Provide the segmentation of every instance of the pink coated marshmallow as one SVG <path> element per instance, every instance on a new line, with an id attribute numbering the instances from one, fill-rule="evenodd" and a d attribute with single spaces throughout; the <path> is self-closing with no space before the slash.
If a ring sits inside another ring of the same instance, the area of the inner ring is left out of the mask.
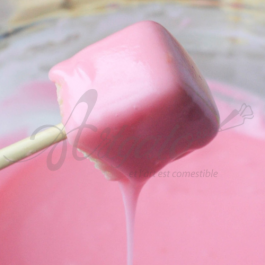
<path id="1" fill-rule="evenodd" d="M 49 75 L 51 80 L 59 86 L 59 96 L 60 107 L 69 142 L 74 145 L 96 164 L 109 179 L 133 178 L 140 181 L 144 181 L 170 162 L 208 144 L 216 136 L 219 126 L 219 114 L 206 82 L 190 57 L 184 49 L 168 31 L 158 23 L 150 21 L 143 21 L 130 26 L 98 42 L 87 47 L 69 59 L 58 64 L 52 68 Z M 88 89 L 92 98 L 89 103 L 84 102 L 77 104 Z M 80 131 L 85 122 L 88 126 Z"/>

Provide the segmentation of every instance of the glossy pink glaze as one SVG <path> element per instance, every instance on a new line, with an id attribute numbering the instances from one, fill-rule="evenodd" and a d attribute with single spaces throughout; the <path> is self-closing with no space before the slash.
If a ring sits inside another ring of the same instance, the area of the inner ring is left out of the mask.
<path id="1" fill-rule="evenodd" d="M 170 265 L 182 264 L 191 265 L 263 265 L 265 261 L 265 231 L 264 227 L 265 219 L 265 169 L 264 165 L 265 131 L 265 118 L 257 114 L 262 111 L 264 104 L 255 111 L 255 118 L 245 122 L 242 126 L 222 132 L 206 147 L 166 166 L 149 181 L 142 191 L 138 207 L 135 230 L 135 264 Z M 125 264 L 126 254 L 126 246 L 124 212 L 118 187 L 115 183 L 105 181 L 100 171 L 96 170 L 89 160 L 77 161 L 73 158 L 71 148 L 69 144 L 66 159 L 59 171 L 50 171 L 47 167 L 47 152 L 27 162 L 18 163 L 0 172 L 0 265 L 18 264 L 23 265 L 58 265 L 73 264 L 118 265 Z M 210 88 L 219 94 L 238 98 L 243 102 L 253 101 L 249 95 L 244 96 L 241 89 L 235 94 L 236 89 L 214 82 L 209 82 Z M 219 172 L 216 177 L 176 177 L 176 172 L 199 172 L 206 170 Z M 53 88 L 52 84 L 44 86 L 35 83 L 35 87 L 39 92 L 30 104 L 37 112 L 39 104 L 43 101 L 42 89 Z M 226 103 L 216 100 L 222 122 L 233 109 Z M 7 142 L 11 143 L 26 136 L 22 130 L 20 137 L 0 139 L 0 145 L 5 146 Z M 50 93 L 49 106 L 57 106 L 55 94 Z M 60 157 L 61 151 L 59 147 L 55 151 L 54 162 Z M 28 90 L 23 94 L 30 97 L 32 91 Z M 254 108 L 261 104 L 256 101 Z"/>
<path id="2" fill-rule="evenodd" d="M 109 178 L 133 178 L 143 182 L 168 163 L 210 142 L 217 133 L 219 124 L 219 118 L 217 109 L 205 81 L 189 56 L 167 30 L 157 23 L 150 21 L 143 21 L 126 28 L 84 49 L 71 58 L 53 67 L 50 72 L 50 79 L 62 87 L 60 94 L 62 100 L 61 111 L 67 133 L 78 127 L 83 121 L 87 108 L 86 104 L 82 103 L 75 107 L 78 101 L 85 92 L 90 89 L 96 89 L 98 96 L 97 101 L 85 123 L 95 126 L 96 130 L 84 129 L 76 146 L 101 164 L 99 166 Z M 73 144 L 76 138 L 77 130 L 68 134 L 68 141 Z M 73 115 L 69 118 L 74 109 Z"/>
<path id="3" fill-rule="evenodd" d="M 155 22 L 145 21 L 133 25 L 86 48 L 68 60 L 56 65 L 50 72 L 50 79 L 61 87 L 58 97 L 69 141 L 91 158 L 107 177 L 111 179 L 119 179 L 124 201 L 127 223 L 128 265 L 133 265 L 133 236 L 134 220 L 138 195 L 145 181 L 168 163 L 179 158 L 204 145 L 211 141 L 218 131 L 219 123 L 219 115 L 212 97 L 205 81 L 187 53 L 165 28 Z M 95 107 L 91 99 L 93 95 L 88 99 L 90 107 L 83 103 L 76 105 L 88 89 L 95 89 L 98 95 Z M 94 127 L 85 128 L 78 137 L 78 131 L 70 132 L 82 125 L 84 121 Z M 89 117 L 84 116 L 89 108 L 92 108 Z"/>
<path id="4" fill-rule="evenodd" d="M 263 265 L 265 261 L 265 227 L 265 176 L 264 157 L 265 141 L 238 133 L 231 129 L 221 133 L 206 147 L 168 165 L 159 172 L 149 180 L 142 190 L 138 204 L 135 227 L 135 242 L 134 260 L 136 265 L 174 265 L 178 264 L 193 265 Z M 23 265 L 62 265 L 69 264 L 122 265 L 126 264 L 126 239 L 124 211 L 120 192 L 117 183 L 106 181 L 99 170 L 95 169 L 89 160 L 78 161 L 74 159 L 69 145 L 65 163 L 58 171 L 52 172 L 46 166 L 47 152 L 27 163 L 19 163 L 0 172 L 0 184 L 5 176 L 6 181 L 0 188 L 0 265 L 18 264 Z M 201 171 L 207 169 L 217 171 L 217 177 L 188 177 L 172 177 L 172 172 Z M 61 154 L 58 147 L 54 160 Z M 169 178 L 166 172 L 170 172 Z"/>

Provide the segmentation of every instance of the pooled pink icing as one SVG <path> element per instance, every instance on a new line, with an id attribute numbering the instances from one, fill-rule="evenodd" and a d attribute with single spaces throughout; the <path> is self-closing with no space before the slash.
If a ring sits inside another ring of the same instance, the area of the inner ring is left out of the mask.
<path id="1" fill-rule="evenodd" d="M 260 103 L 254 100 L 248 95 L 243 98 L 241 91 L 239 102 L 255 102 L 255 118 L 247 121 L 242 126 L 221 132 L 217 136 L 209 145 L 179 160 L 170 163 L 147 182 L 141 193 L 137 211 L 135 230 L 135 264 L 170 265 L 182 264 L 197 265 L 263 265 L 265 261 L 265 231 L 264 227 L 265 219 L 265 170 L 264 163 L 265 133 L 264 118 L 259 117 L 262 109 L 258 107 Z M 1 265 L 19 264 L 26 265 L 105 264 L 112 265 L 125 264 L 126 256 L 126 241 L 124 213 L 118 185 L 105 181 L 100 171 L 95 169 L 89 160 L 76 161 L 72 155 L 72 148 L 69 144 L 66 159 L 59 171 L 50 171 L 46 164 L 48 151 L 27 162 L 17 163 L 1 171 L 0 186 L 0 260 Z M 238 98 L 237 93 L 230 94 L 236 89 L 211 81 L 209 87 L 216 92 Z M 213 171 L 218 173 L 215 177 L 176 177 L 177 172 L 199 172 Z M 233 109 L 229 104 L 217 99 L 217 105 L 220 112 L 222 122 Z M 60 155 L 61 151 L 59 146 L 55 151 L 54 162 Z M 49 100 L 55 107 L 57 103 L 55 95 Z M 36 99 L 32 103 L 39 103 Z"/>

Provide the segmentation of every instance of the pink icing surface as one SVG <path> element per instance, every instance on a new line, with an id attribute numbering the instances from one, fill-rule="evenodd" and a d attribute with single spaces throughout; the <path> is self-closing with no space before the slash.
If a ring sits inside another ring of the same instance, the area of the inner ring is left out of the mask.
<path id="1" fill-rule="evenodd" d="M 264 265 L 265 259 L 264 249 L 265 245 L 265 216 L 264 209 L 265 205 L 264 150 L 265 145 L 264 132 L 264 122 L 255 117 L 258 122 L 256 129 L 246 123 L 240 127 L 221 132 L 217 136 L 211 143 L 202 149 L 167 165 L 160 173 L 150 179 L 141 192 L 137 212 L 135 228 L 135 264 L 147 264 L 158 265 L 162 264 L 213 265 Z M 126 240 L 124 211 L 118 185 L 105 180 L 99 170 L 96 170 L 89 160 L 77 161 L 72 157 L 71 146 L 68 145 L 66 161 L 58 171 L 51 172 L 46 165 L 47 152 L 25 163 L 19 163 L 1 171 L 0 202 L 0 265 L 19 264 L 23 265 L 48 264 L 54 265 L 77 264 L 125 264 L 126 256 Z M 217 177 L 173 177 L 174 172 L 199 171 L 207 170 L 217 172 Z M 222 121 L 231 110 L 226 103 L 216 100 Z M 229 88 L 212 81 L 209 86 L 215 91 L 233 91 Z M 246 127 L 250 127 L 253 133 L 242 133 Z M 263 135 L 254 137 L 256 131 L 261 131 Z M 58 157 L 60 152 L 59 147 L 56 152 Z"/>

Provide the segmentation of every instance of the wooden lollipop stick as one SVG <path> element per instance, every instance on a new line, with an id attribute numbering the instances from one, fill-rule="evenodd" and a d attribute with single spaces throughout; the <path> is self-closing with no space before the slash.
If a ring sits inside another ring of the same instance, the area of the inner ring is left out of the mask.
<path id="1" fill-rule="evenodd" d="M 0 170 L 16 162 L 48 147 L 67 138 L 63 123 L 57 125 L 45 130 L 38 133 L 33 137 L 29 137 L 4 148 L 0 150 Z"/>

